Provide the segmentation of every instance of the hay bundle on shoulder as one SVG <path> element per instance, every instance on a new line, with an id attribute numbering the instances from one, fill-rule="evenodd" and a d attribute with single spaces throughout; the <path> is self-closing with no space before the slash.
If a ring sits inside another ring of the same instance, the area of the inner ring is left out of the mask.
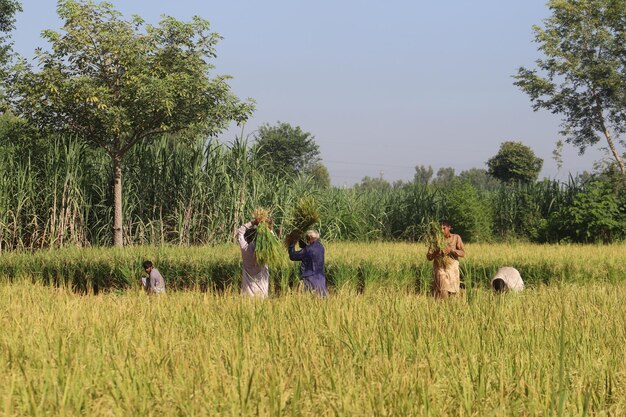
<path id="1" fill-rule="evenodd" d="M 441 225 L 435 221 L 431 221 L 426 225 L 421 239 L 428 247 L 428 251 L 435 254 L 434 260 L 436 264 L 445 267 L 449 265 L 451 260 L 450 256 L 444 254 L 444 250 L 448 247 L 448 243 L 443 233 Z"/>
<path id="2" fill-rule="evenodd" d="M 285 244 L 289 245 L 292 244 L 303 238 L 304 234 L 315 224 L 319 222 L 320 218 L 319 208 L 315 200 L 310 196 L 308 197 L 304 197 L 299 200 L 293 209 L 292 222 L 292 231 L 287 235 Z"/>
<path id="3" fill-rule="evenodd" d="M 256 260 L 259 265 L 267 265 L 272 268 L 279 268 L 286 264 L 286 256 L 281 243 L 272 230 L 273 225 L 270 216 L 269 210 L 261 208 L 257 208 L 252 214 L 257 222 L 255 246 L 255 256 Z"/>

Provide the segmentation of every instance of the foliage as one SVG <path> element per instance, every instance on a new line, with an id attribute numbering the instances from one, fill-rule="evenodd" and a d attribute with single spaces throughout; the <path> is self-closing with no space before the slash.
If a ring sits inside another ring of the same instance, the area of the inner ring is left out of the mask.
<path id="1" fill-rule="evenodd" d="M 443 167 L 438 170 L 435 178 L 432 183 L 440 187 L 445 187 L 451 184 L 454 179 L 455 175 L 455 169 L 451 167 Z"/>
<path id="2" fill-rule="evenodd" d="M 21 4 L 16 0 L 0 0 L 0 71 L 8 59 L 11 45 L 9 42 L 9 38 L 6 34 L 10 32 L 14 29 L 15 19 L 15 14 L 22 10 Z"/>
<path id="3" fill-rule="evenodd" d="M 531 183 L 536 181 L 543 164 L 543 160 L 536 157 L 531 148 L 519 142 L 509 141 L 502 143 L 497 154 L 487 161 L 489 175 L 503 182 L 508 183 L 514 182 Z"/>
<path id="4" fill-rule="evenodd" d="M 626 205 L 619 198 L 615 191 L 611 188 L 609 183 L 595 179 L 586 184 L 582 190 L 574 195 L 571 203 L 558 212 L 554 212 L 548 219 L 547 224 L 550 233 L 555 239 L 589 243 L 598 242 L 609 242 L 626 238 Z"/>
<path id="5" fill-rule="evenodd" d="M 445 191 L 444 195 L 447 211 L 447 218 L 452 224 L 454 228 L 454 232 L 460 235 L 464 241 L 473 242 L 487 242 L 491 240 L 492 232 L 493 219 L 491 218 L 490 207 L 488 199 L 467 181 L 457 180 L 454 184 Z"/>
<path id="6" fill-rule="evenodd" d="M 473 168 L 466 170 L 462 171 L 458 176 L 459 180 L 470 183 L 476 190 L 492 192 L 496 190 L 500 187 L 500 182 L 496 179 L 489 175 L 487 170 L 479 168 Z"/>
<path id="7" fill-rule="evenodd" d="M 536 61 L 536 69 L 519 68 L 515 84 L 529 96 L 535 110 L 545 109 L 562 116 L 563 133 L 567 142 L 576 146 L 582 154 L 587 147 L 596 145 L 604 137 L 622 175 L 622 180 L 626 185 L 626 170 L 621 153 L 616 146 L 616 140 L 625 145 L 619 137 L 626 132 L 626 85 L 626 62 L 623 58 L 626 53 L 625 21 L 626 0 L 549 0 L 548 5 L 552 15 L 544 21 L 544 27 L 534 26 L 535 40 L 539 45 L 538 49 L 545 56 Z"/>
<path id="8" fill-rule="evenodd" d="M 331 187 L 331 180 L 329 172 L 326 166 L 319 162 L 314 164 L 313 164 L 308 168 L 306 173 L 312 177 L 313 182 L 315 186 L 321 189 L 327 189 Z"/>
<path id="9" fill-rule="evenodd" d="M 415 166 L 415 172 L 413 181 L 418 184 L 425 185 L 429 184 L 433 176 L 433 169 L 430 165 L 427 167 L 423 165 L 418 165 L 420 166 Z"/>
<path id="10" fill-rule="evenodd" d="M 274 127 L 267 124 L 260 126 L 255 136 L 257 151 L 263 154 L 264 163 L 262 169 L 271 174 L 281 176 L 293 176 L 311 174 L 320 161 L 320 154 L 319 147 L 315 142 L 314 137 L 311 133 L 303 131 L 299 126 L 294 127 L 284 122 L 278 122 Z"/>
<path id="11" fill-rule="evenodd" d="M 43 32 L 44 38 L 51 43 L 51 50 L 38 49 L 36 53 L 39 71 L 35 71 L 24 61 L 15 66 L 9 87 L 13 106 L 18 114 L 44 130 L 73 135 L 95 147 L 102 148 L 112 160 L 114 184 L 114 244 L 122 246 L 122 159 L 138 143 L 153 140 L 163 133 L 173 134 L 185 130 L 210 135 L 218 133 L 232 121 L 243 122 L 253 109 L 250 102 L 241 102 L 231 93 L 225 76 L 209 77 L 209 71 L 214 67 L 208 61 L 215 56 L 215 45 L 221 37 L 209 31 L 209 23 L 196 16 L 187 24 L 165 16 L 158 26 L 146 25 L 138 16 L 126 21 L 109 3 L 61 0 L 58 9 L 59 16 L 64 20 L 63 33 L 48 30 Z"/>
<path id="12" fill-rule="evenodd" d="M 390 183 L 382 177 L 373 178 L 368 176 L 365 176 L 360 183 L 355 185 L 355 188 L 360 191 L 367 192 L 377 191 L 378 192 L 382 192 L 390 190 L 392 187 Z"/>

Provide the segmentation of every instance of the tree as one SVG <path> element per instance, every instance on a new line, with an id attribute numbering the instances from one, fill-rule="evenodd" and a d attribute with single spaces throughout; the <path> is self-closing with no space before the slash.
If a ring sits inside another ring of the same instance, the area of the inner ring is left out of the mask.
<path id="1" fill-rule="evenodd" d="M 0 80 L 4 80 L 6 73 L 6 66 L 10 59 L 11 55 L 11 47 L 12 45 L 8 33 L 14 29 L 15 19 L 15 14 L 21 10 L 21 4 L 14 0 L 0 0 Z M 0 111 L 6 111 L 4 99 L 4 83 L 0 85 Z"/>
<path id="2" fill-rule="evenodd" d="M 596 145 L 604 137 L 621 173 L 623 181 L 626 185 L 626 170 L 621 152 L 616 148 L 616 142 L 626 145 L 620 135 L 626 132 L 626 50 L 626 0 L 550 0 L 547 5 L 553 14 L 543 22 L 545 27 L 534 26 L 535 40 L 545 57 L 536 61 L 537 69 L 520 68 L 515 78 L 515 85 L 530 96 L 534 110 L 546 109 L 563 117 L 562 132 L 567 142 L 576 146 L 581 154 L 590 146 Z"/>
<path id="3" fill-rule="evenodd" d="M 414 182 L 419 184 L 426 185 L 430 182 L 433 176 L 433 169 L 430 165 L 427 167 L 423 165 L 415 166 Z"/>
<path id="4" fill-rule="evenodd" d="M 443 167 L 438 170 L 435 178 L 433 181 L 433 183 L 440 187 L 445 187 L 450 185 L 454 179 L 455 175 L 455 169 L 451 167 Z"/>
<path id="5" fill-rule="evenodd" d="M 7 62 L 12 44 L 9 43 L 7 33 L 11 32 L 14 28 L 15 20 L 15 14 L 22 10 L 20 3 L 15 0 L 0 0 L 0 66 L 3 66 Z"/>
<path id="6" fill-rule="evenodd" d="M 314 164 L 309 168 L 308 173 L 313 179 L 313 181 L 318 187 L 323 189 L 331 187 L 331 180 L 329 172 L 325 165 L 319 162 Z"/>
<path id="7" fill-rule="evenodd" d="M 51 51 L 37 50 L 38 72 L 21 60 L 14 68 L 10 85 L 12 101 L 17 113 L 43 130 L 73 134 L 93 146 L 104 149 L 113 162 L 113 189 L 114 211 L 113 244 L 123 246 L 122 223 L 122 160 L 127 153 L 136 143 L 149 141 L 160 135 L 187 131 L 187 137 L 199 135 L 214 136 L 232 121 L 244 122 L 254 107 L 250 101 L 242 102 L 231 93 L 226 76 L 210 77 L 209 72 L 214 67 L 208 61 L 216 56 L 215 45 L 221 39 L 218 34 L 209 32 L 209 23 L 196 16 L 187 24 L 165 16 L 157 26 L 146 24 L 136 15 L 128 22 L 108 3 L 95 4 L 90 1 L 61 0 L 58 7 L 59 16 L 64 20 L 63 33 L 47 30 L 42 36 L 51 43 Z"/>
<path id="8" fill-rule="evenodd" d="M 355 189 L 362 191 L 374 191 L 383 192 L 391 190 L 392 186 L 390 183 L 381 176 L 376 178 L 368 177 L 370 176 L 365 176 L 360 183 L 355 185 Z"/>
<path id="9" fill-rule="evenodd" d="M 458 175 L 459 180 L 470 183 L 476 190 L 483 191 L 493 191 L 497 189 L 501 186 L 500 182 L 492 177 L 488 174 L 487 170 L 479 168 L 471 168 L 471 169 L 463 171 Z"/>
<path id="10" fill-rule="evenodd" d="M 515 182 L 530 183 L 536 181 L 543 164 L 543 160 L 536 157 L 532 149 L 520 142 L 508 141 L 502 143 L 497 154 L 487 161 L 488 171 L 489 175 L 505 183 Z"/>
<path id="11" fill-rule="evenodd" d="M 303 131 L 299 126 L 293 127 L 288 123 L 282 122 L 278 122 L 274 127 L 267 124 L 260 126 L 255 136 L 256 142 L 256 147 L 263 156 L 265 162 L 264 167 L 265 171 L 271 174 L 282 176 L 295 176 L 302 173 L 308 175 L 320 160 L 320 156 L 319 146 L 314 142 L 314 137 L 311 133 Z"/>

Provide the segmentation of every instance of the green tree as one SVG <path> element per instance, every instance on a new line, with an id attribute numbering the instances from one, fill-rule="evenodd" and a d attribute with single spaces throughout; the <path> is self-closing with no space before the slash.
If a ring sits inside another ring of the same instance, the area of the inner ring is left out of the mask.
<path id="1" fill-rule="evenodd" d="M 7 63 L 11 48 L 8 33 L 14 29 L 15 19 L 15 14 L 22 10 L 20 3 L 14 0 L 0 0 L 0 67 Z"/>
<path id="2" fill-rule="evenodd" d="M 427 167 L 423 165 L 415 166 L 414 182 L 424 185 L 428 184 L 431 180 L 433 176 L 433 169 L 430 165 Z"/>
<path id="3" fill-rule="evenodd" d="M 544 109 L 563 116 L 563 134 L 568 142 L 577 147 L 582 155 L 588 146 L 596 145 L 604 137 L 621 173 L 623 181 L 626 185 L 626 170 L 621 152 L 617 148 L 616 143 L 626 144 L 619 136 L 626 132 L 626 35 L 626 0 L 550 0 L 547 5 L 553 14 L 544 21 L 544 27 L 534 26 L 535 40 L 539 45 L 538 49 L 545 56 L 536 61 L 536 69 L 519 68 L 514 84 L 530 96 L 534 110 Z"/>
<path id="4" fill-rule="evenodd" d="M 451 185 L 455 177 L 455 169 L 451 167 L 441 167 L 437 172 L 435 179 L 434 178 L 433 183 L 440 187 L 445 187 Z"/>
<path id="5" fill-rule="evenodd" d="M 256 143 L 255 146 L 262 155 L 265 161 L 264 168 L 266 172 L 281 176 L 295 176 L 300 174 L 304 174 L 308 175 L 310 171 L 320 160 L 320 154 L 319 147 L 315 142 L 314 137 L 311 133 L 303 131 L 299 126 L 294 127 L 285 122 L 278 122 L 274 127 L 267 124 L 260 126 L 255 136 Z"/>
<path id="6" fill-rule="evenodd" d="M 308 170 L 308 174 L 313 178 L 313 182 L 320 188 L 329 188 L 331 185 L 331 180 L 329 172 L 325 165 L 319 162 L 312 165 Z"/>
<path id="7" fill-rule="evenodd" d="M 532 149 L 520 142 L 508 141 L 502 143 L 497 154 L 487 161 L 488 171 L 489 175 L 503 182 L 508 183 L 515 182 L 530 183 L 536 181 L 543 164 L 543 160 L 536 157 Z"/>
<path id="8" fill-rule="evenodd" d="M 486 195 L 482 194 L 468 182 L 454 179 L 444 193 L 444 199 L 446 204 L 448 220 L 452 222 L 454 229 L 454 233 L 461 235 L 462 239 L 469 242 L 482 242 L 491 240 L 491 231 L 493 227 L 493 219 L 490 211 L 489 202 Z"/>
<path id="9" fill-rule="evenodd" d="M 458 175 L 459 180 L 468 182 L 474 186 L 477 190 L 486 191 L 493 191 L 499 188 L 500 182 L 492 177 L 488 174 L 487 170 L 479 168 L 471 168 L 471 169 L 463 171 Z"/>
<path id="10" fill-rule="evenodd" d="M 39 70 L 35 71 L 22 60 L 14 68 L 10 87 L 13 105 L 17 113 L 42 129 L 73 134 L 93 146 L 103 148 L 112 160 L 114 213 L 113 241 L 116 246 L 123 246 L 122 221 L 122 162 L 125 155 L 136 144 L 149 141 L 160 135 L 186 131 L 188 137 L 216 135 L 232 121 L 244 122 L 253 109 L 252 102 L 242 102 L 231 93 L 227 76 L 210 77 L 210 59 L 216 57 L 215 46 L 221 37 L 209 31 L 209 23 L 197 16 L 187 23 L 164 16 L 158 26 L 147 24 L 137 16 L 128 21 L 108 3 L 96 4 L 90 1 L 61 0 L 57 11 L 64 23 L 61 33 L 49 30 L 43 32 L 43 37 L 52 44 L 50 52 L 38 49 L 36 54 Z"/>
<path id="11" fill-rule="evenodd" d="M 598 177 L 593 179 L 585 185 L 584 189 L 575 194 L 571 203 L 549 217 L 548 222 L 549 234 L 555 236 L 560 240 L 570 239 L 576 242 L 590 243 L 595 242 L 611 242 L 626 236 L 626 207 L 621 200 L 609 181 L 603 180 Z"/>
<path id="12" fill-rule="evenodd" d="M 392 189 L 392 185 L 386 180 L 382 176 L 378 177 L 374 177 L 365 176 L 360 183 L 355 185 L 355 188 L 360 191 L 376 191 L 383 192 L 388 191 Z"/>

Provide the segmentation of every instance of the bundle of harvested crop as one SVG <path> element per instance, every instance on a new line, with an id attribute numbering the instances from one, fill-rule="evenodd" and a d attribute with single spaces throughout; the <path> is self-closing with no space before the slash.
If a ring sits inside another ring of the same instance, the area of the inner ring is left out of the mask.
<path id="1" fill-rule="evenodd" d="M 272 268 L 279 268 L 286 264 L 286 255 L 281 243 L 272 230 L 272 224 L 268 209 L 256 209 L 253 214 L 257 223 L 255 245 L 255 257 L 259 265 L 267 265 Z"/>
<path id="2" fill-rule="evenodd" d="M 421 239 L 428 247 L 428 252 L 435 254 L 435 262 L 445 267 L 449 265 L 451 259 L 448 255 L 444 255 L 444 250 L 448 247 L 448 243 L 443 233 L 441 225 L 435 221 L 431 221 L 426 225 Z"/>
<path id="3" fill-rule="evenodd" d="M 320 218 L 319 208 L 315 200 L 311 196 L 301 198 L 293 209 L 292 224 L 292 231 L 287 236 L 286 241 L 287 245 L 294 243 L 301 239 L 307 231 L 315 224 L 319 222 Z"/>
<path id="4" fill-rule="evenodd" d="M 268 209 L 262 208 L 256 208 L 253 212 L 253 216 L 257 223 L 258 224 L 264 223 L 268 224 L 270 229 L 272 229 L 272 222 L 270 216 L 270 212 Z"/>

